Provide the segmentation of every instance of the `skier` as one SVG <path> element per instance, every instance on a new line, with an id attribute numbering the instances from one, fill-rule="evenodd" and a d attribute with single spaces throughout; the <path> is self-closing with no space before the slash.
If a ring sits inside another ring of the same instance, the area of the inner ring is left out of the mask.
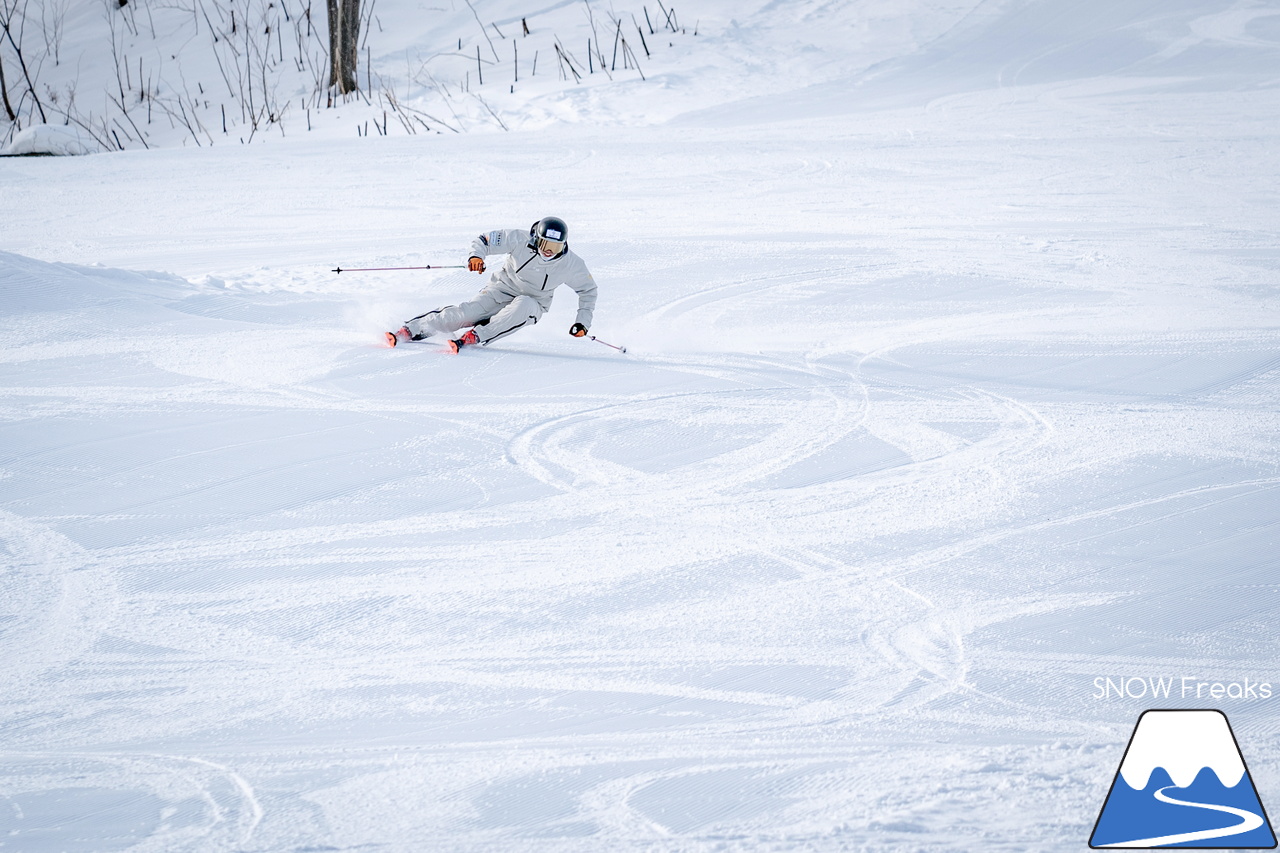
<path id="1" fill-rule="evenodd" d="M 577 316 L 568 333 L 576 337 L 585 336 L 591 323 L 597 294 L 597 287 L 585 263 L 567 247 L 567 225 L 558 217 L 543 217 L 528 229 L 496 230 L 481 235 L 472 242 L 468 266 L 470 272 L 486 272 L 485 257 L 504 253 L 508 256 L 500 269 L 493 273 L 488 284 L 470 301 L 434 310 L 409 320 L 396 332 L 386 332 L 387 343 L 394 348 L 400 340 L 420 340 L 434 333 L 452 334 L 466 327 L 466 332 L 448 343 L 455 353 L 463 346 L 489 343 L 526 325 L 535 324 L 550 307 L 554 290 L 561 284 L 567 284 L 579 294 Z"/>

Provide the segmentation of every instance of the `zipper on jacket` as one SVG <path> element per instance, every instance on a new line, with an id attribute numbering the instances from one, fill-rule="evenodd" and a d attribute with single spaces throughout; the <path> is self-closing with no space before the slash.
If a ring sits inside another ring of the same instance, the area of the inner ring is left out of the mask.
<path id="1" fill-rule="evenodd" d="M 536 252 L 532 256 L 519 266 L 516 270 L 516 275 L 520 272 L 530 263 L 538 256 Z"/>

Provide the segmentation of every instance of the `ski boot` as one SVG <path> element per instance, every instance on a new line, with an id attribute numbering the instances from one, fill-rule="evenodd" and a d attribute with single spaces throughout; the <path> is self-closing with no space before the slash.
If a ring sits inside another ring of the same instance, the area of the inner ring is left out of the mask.
<path id="1" fill-rule="evenodd" d="M 449 345 L 453 353 L 457 353 L 464 346 L 476 345 L 480 342 L 473 328 L 469 330 L 458 339 L 448 341 Z"/>
<path id="2" fill-rule="evenodd" d="M 384 332 L 387 337 L 387 346 L 391 347 L 395 346 L 402 341 L 416 341 L 420 338 L 413 337 L 413 333 L 409 331 L 407 325 L 404 325 L 393 332 Z"/>

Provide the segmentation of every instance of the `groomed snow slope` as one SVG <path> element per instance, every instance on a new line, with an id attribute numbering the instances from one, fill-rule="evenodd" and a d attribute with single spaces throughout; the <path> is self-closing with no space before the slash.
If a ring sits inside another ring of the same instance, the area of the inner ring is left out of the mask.
<path id="1" fill-rule="evenodd" d="M 1083 850 L 1138 713 L 1149 707 L 1221 707 L 1229 716 L 1264 805 L 1280 792 L 1276 547 L 1280 512 L 1277 131 L 1280 5 L 1216 2 L 1100 4 L 1044 0 L 916 10 L 930 39 L 904 38 L 899 56 L 821 84 L 723 103 L 721 91 L 658 126 L 553 126 L 533 132 L 332 140 L 0 161 L 0 684 L 0 848 L 6 851 L 583 850 Z M 449 356 L 433 345 L 378 347 L 382 328 L 470 293 L 483 280 L 460 272 L 333 276 L 331 267 L 459 263 L 474 233 L 561 214 L 602 287 L 594 335 L 629 347 L 628 355 L 566 336 L 575 300 L 567 289 L 539 326 L 486 349 Z M 1098 677 L 1272 684 L 1272 697 L 1098 698 Z M 780 41 L 809 33 L 776 6 Z M 853 28 L 857 5 L 823 7 Z"/>

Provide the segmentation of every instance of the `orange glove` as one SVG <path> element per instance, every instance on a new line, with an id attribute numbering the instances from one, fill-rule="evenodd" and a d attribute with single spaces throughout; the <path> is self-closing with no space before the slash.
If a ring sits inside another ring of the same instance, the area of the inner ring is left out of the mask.
<path id="1" fill-rule="evenodd" d="M 482 258 L 472 256 L 474 257 L 469 258 L 469 262 L 468 267 L 471 272 L 482 273 L 485 271 L 485 265 Z"/>
<path id="2" fill-rule="evenodd" d="M 571 328 L 569 333 L 575 337 L 581 337 L 587 335 L 587 330 L 581 323 L 574 323 Z"/>

